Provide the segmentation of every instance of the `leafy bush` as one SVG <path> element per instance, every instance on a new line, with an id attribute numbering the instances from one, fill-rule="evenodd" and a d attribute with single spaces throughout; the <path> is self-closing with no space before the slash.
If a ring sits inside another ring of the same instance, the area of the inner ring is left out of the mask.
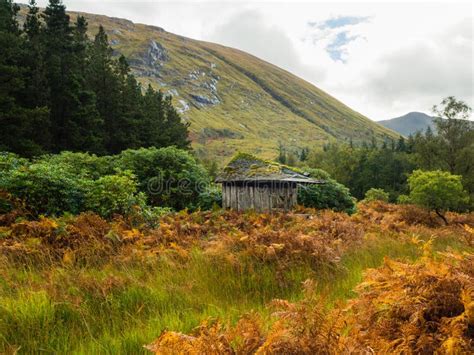
<path id="1" fill-rule="evenodd" d="M 316 179 L 321 179 L 326 180 L 324 184 L 300 186 L 298 190 L 298 203 L 306 207 L 321 209 L 331 209 L 351 214 L 355 212 L 356 207 L 354 199 L 351 195 L 348 188 L 333 179 L 325 172 L 319 169 L 309 169 L 310 176 Z"/>
<path id="2" fill-rule="evenodd" d="M 72 173 L 84 177 L 95 179 L 97 179 L 102 176 L 115 174 L 113 167 L 113 157 L 107 156 L 103 156 L 99 157 L 93 154 L 85 153 L 64 151 L 58 154 L 44 155 L 40 157 L 38 161 L 44 163 L 52 165 L 62 165 L 66 169 Z"/>
<path id="3" fill-rule="evenodd" d="M 133 150 L 127 150 L 121 153 L 117 158 L 115 162 L 115 167 L 126 170 L 131 170 L 135 175 L 138 181 L 139 190 L 147 195 L 150 204 L 156 206 L 164 206 L 171 207 L 178 210 L 190 207 L 198 201 L 200 193 L 209 182 L 209 178 L 204 168 L 198 164 L 194 158 L 187 152 L 174 147 L 158 148 L 152 148 Z"/>
<path id="4" fill-rule="evenodd" d="M 65 213 L 76 214 L 88 210 L 94 211 L 104 217 L 108 217 L 115 213 L 127 213 L 134 204 L 145 204 L 145 196 L 137 194 L 137 184 L 130 172 L 124 172 L 102 176 L 110 171 L 110 157 L 98 157 L 84 153 L 77 153 L 66 152 L 56 155 L 46 155 L 31 163 L 12 154 L 1 154 L 0 189 L 6 191 L 16 198 L 23 200 L 30 211 L 35 215 L 61 215 Z"/>
<path id="5" fill-rule="evenodd" d="M 75 214 L 89 209 L 107 218 L 115 213 L 128 213 L 132 205 L 136 204 L 151 217 L 160 215 L 162 211 L 151 208 L 156 207 L 180 209 L 209 209 L 221 203 L 220 191 L 215 188 L 209 188 L 210 179 L 208 173 L 188 152 L 172 147 L 158 149 L 154 148 L 124 151 L 120 155 L 100 157 L 86 153 L 63 152 L 56 155 L 44 155 L 33 161 L 21 158 L 14 154 L 0 153 L 0 190 L 10 193 L 13 197 L 23 199 L 33 214 L 59 215 L 67 212 Z M 147 199 L 151 206 L 146 206 Z"/>
<path id="6" fill-rule="evenodd" d="M 12 201 L 12 196 L 6 191 L 7 189 L 9 177 L 12 171 L 19 169 L 19 168 L 28 164 L 28 160 L 20 157 L 14 153 L 4 152 L 0 152 L 0 213 L 6 213 L 11 212 L 14 208 Z"/>
<path id="7" fill-rule="evenodd" d="M 17 154 L 6 152 L 0 152 L 0 181 L 5 175 L 9 174 L 12 170 L 16 170 L 22 166 L 28 165 L 28 160 L 24 158 L 19 157 Z"/>
<path id="8" fill-rule="evenodd" d="M 331 175 L 324 170 L 317 168 L 305 168 L 304 171 L 306 173 L 310 176 L 315 179 L 326 180 L 331 179 Z"/>
<path id="9" fill-rule="evenodd" d="M 434 171 L 429 171 L 415 170 L 408 179 L 410 191 L 409 197 L 411 202 L 424 208 L 435 211 L 441 219 L 448 223 L 443 213 L 450 210 L 459 210 L 466 207 L 469 199 L 467 193 L 465 192 L 461 181 L 462 177 L 457 175 L 453 175 L 448 172 L 438 170 Z"/>
<path id="10" fill-rule="evenodd" d="M 399 197 L 397 199 L 397 203 L 400 204 L 409 204 L 411 203 L 410 198 L 408 195 L 401 194 L 403 195 L 399 195 Z"/>
<path id="11" fill-rule="evenodd" d="M 36 214 L 61 214 L 65 212 L 76 213 L 83 211 L 85 202 L 85 195 L 87 182 L 81 179 L 73 173 L 64 164 L 51 164 L 43 162 L 38 162 L 32 164 L 18 167 L 7 172 L 2 178 L 2 188 L 18 198 L 24 200 L 28 207 Z"/>
<path id="12" fill-rule="evenodd" d="M 202 210 L 211 210 L 217 207 L 222 207 L 222 190 L 216 186 L 210 186 L 204 191 L 199 194 L 197 205 L 196 207 Z"/>
<path id="13" fill-rule="evenodd" d="M 382 189 L 375 188 L 371 188 L 366 192 L 364 201 L 368 202 L 375 201 L 379 201 L 388 202 L 389 200 L 389 194 Z"/>
<path id="14" fill-rule="evenodd" d="M 145 196 L 142 194 L 137 194 L 137 184 L 134 176 L 129 170 L 116 175 L 106 175 L 90 183 L 86 196 L 86 209 L 93 211 L 104 217 L 110 217 L 114 214 L 128 214 L 133 206 L 138 205 L 145 205 Z"/>

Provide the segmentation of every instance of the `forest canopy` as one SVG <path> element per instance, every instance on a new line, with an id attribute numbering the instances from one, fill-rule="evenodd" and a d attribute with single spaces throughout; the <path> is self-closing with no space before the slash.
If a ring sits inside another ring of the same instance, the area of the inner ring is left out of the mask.
<path id="1" fill-rule="evenodd" d="M 125 57 L 114 57 L 105 29 L 101 26 L 93 39 L 87 36 L 88 24 L 84 17 L 79 16 L 73 24 L 61 0 L 52 0 L 41 14 L 34 0 L 30 1 L 26 22 L 21 27 L 17 20 L 19 7 L 10 0 L 0 0 L 0 45 L 2 52 L 0 59 L 0 150 L 9 151 L 28 157 L 51 152 L 57 153 L 64 150 L 88 152 L 98 154 L 115 154 L 129 148 L 174 146 L 189 149 L 188 124 L 183 122 L 172 104 L 171 99 L 150 87 L 144 92 L 132 73 Z"/>

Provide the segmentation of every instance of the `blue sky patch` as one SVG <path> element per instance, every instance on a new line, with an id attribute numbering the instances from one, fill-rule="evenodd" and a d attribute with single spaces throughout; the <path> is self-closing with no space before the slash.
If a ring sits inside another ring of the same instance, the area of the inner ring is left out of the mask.
<path id="1" fill-rule="evenodd" d="M 326 47 L 326 51 L 327 51 L 332 60 L 337 61 L 345 62 L 343 55 L 346 51 L 344 47 L 346 44 L 360 37 L 356 35 L 352 36 L 348 36 L 349 31 L 344 31 L 337 34 L 334 40 Z"/>
<path id="2" fill-rule="evenodd" d="M 334 17 L 326 20 L 322 22 L 308 22 L 308 25 L 312 27 L 317 27 L 321 29 L 333 29 L 349 25 L 356 25 L 360 23 L 366 22 L 370 17 L 350 16 L 337 16 L 339 17 Z"/>

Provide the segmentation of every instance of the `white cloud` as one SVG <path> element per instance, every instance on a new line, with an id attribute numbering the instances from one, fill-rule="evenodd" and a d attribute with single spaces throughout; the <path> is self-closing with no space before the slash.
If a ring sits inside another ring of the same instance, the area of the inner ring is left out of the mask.
<path id="1" fill-rule="evenodd" d="M 212 41 L 239 48 L 284 68 L 313 83 L 356 110 L 374 119 L 384 119 L 399 116 L 414 110 L 428 112 L 431 106 L 439 102 L 444 96 L 455 95 L 474 107 L 473 72 L 473 5 L 471 1 L 455 2 L 447 0 L 443 2 L 381 1 L 361 2 L 347 0 L 343 3 L 315 1 L 288 2 L 248 1 L 184 1 L 172 2 L 168 1 L 64 0 L 70 9 L 99 13 L 163 27 L 168 31 L 193 38 Z M 47 1 L 43 0 L 39 4 L 44 6 Z"/>
<path id="2" fill-rule="evenodd" d="M 315 79 L 323 79 L 325 71 L 306 65 L 301 61 L 300 54 L 291 38 L 287 35 L 283 29 L 273 24 L 266 23 L 265 18 L 262 12 L 256 9 L 248 9 L 241 12 L 235 13 L 223 23 L 216 26 L 211 32 L 206 35 L 206 39 L 215 42 L 220 43 L 243 50 L 282 68 L 304 77 L 308 80 Z"/>
<path id="3" fill-rule="evenodd" d="M 225 23 L 217 26 L 208 36 L 210 40 L 220 43 L 225 43 L 236 48 L 252 53 L 260 58 L 273 61 L 272 63 L 279 66 L 293 68 L 300 65 L 299 56 L 291 40 L 282 29 L 275 26 L 270 26 L 265 23 L 264 16 L 259 12 L 255 10 L 245 10 L 234 15 Z"/>

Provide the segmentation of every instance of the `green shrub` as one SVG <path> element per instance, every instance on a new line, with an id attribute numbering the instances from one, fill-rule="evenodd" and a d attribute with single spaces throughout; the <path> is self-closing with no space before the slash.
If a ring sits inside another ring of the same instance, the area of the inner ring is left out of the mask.
<path id="1" fill-rule="evenodd" d="M 383 189 L 375 188 L 370 188 L 365 194 L 365 196 L 364 201 L 368 202 L 375 201 L 381 201 L 388 202 L 389 200 L 389 193 L 385 192 Z"/>
<path id="2" fill-rule="evenodd" d="M 124 151 L 120 155 L 100 157 L 86 153 L 63 152 L 56 155 L 44 155 L 32 162 L 10 153 L 0 153 L 0 190 L 3 190 L 24 201 L 34 214 L 59 215 L 67 212 L 75 214 L 89 209 L 107 218 L 115 213 L 129 213 L 132 206 L 139 205 L 151 219 L 161 214 L 162 210 L 156 210 L 151 207 L 168 207 L 179 210 L 184 208 L 197 209 L 210 209 L 215 204 L 220 204 L 221 198 L 219 191 L 214 188 L 209 188 L 210 179 L 206 171 L 188 152 L 172 147 L 158 149 L 154 148 Z M 146 199 L 151 206 L 145 204 Z"/>
<path id="3" fill-rule="evenodd" d="M 409 204 L 411 203 L 410 198 L 408 195 L 402 195 L 404 194 L 400 195 L 399 196 L 397 199 L 397 203 L 400 204 Z"/>
<path id="4" fill-rule="evenodd" d="M 469 200 L 468 194 L 463 188 L 462 181 L 462 177 L 458 175 L 453 175 L 448 172 L 439 170 L 433 171 L 428 171 L 416 170 L 409 176 L 408 181 L 410 192 L 409 198 L 411 202 L 424 208 L 434 211 L 447 223 L 443 213 L 450 210 L 459 211 L 466 208 Z"/>
<path id="5" fill-rule="evenodd" d="M 89 183 L 89 187 L 86 196 L 86 209 L 93 211 L 104 217 L 110 217 L 114 214 L 128 214 L 131 210 L 133 206 L 140 205 L 145 205 L 145 196 L 142 194 L 137 194 L 137 184 L 133 174 L 129 171 L 125 171 L 115 175 L 107 175 Z"/>
<path id="6" fill-rule="evenodd" d="M 85 197 L 87 182 L 75 175 L 63 164 L 51 164 L 44 162 L 39 162 L 19 167 L 11 170 L 2 177 L 2 188 L 18 198 L 24 200 L 28 207 L 34 214 L 50 214 L 57 215 L 65 212 L 78 213 L 84 209 Z"/>
<path id="7" fill-rule="evenodd" d="M 135 206 L 128 214 L 129 220 L 135 228 L 139 228 L 143 227 L 154 228 L 158 227 L 161 217 L 162 217 L 173 212 L 172 208 L 166 207 L 161 207 L 151 206 L 144 204 L 140 204 Z"/>
<path id="8" fill-rule="evenodd" d="M 127 150 L 121 153 L 115 161 L 115 166 L 120 169 L 131 170 L 135 175 L 138 181 L 139 191 L 145 193 L 150 204 L 154 206 L 170 207 L 178 210 L 194 206 L 199 199 L 200 193 L 209 182 L 209 178 L 204 168 L 198 164 L 194 158 L 186 151 L 174 147 L 158 148 L 152 148 L 133 150 Z"/>
<path id="9" fill-rule="evenodd" d="M 65 213 L 77 214 L 84 211 L 89 210 L 97 213 L 104 217 L 108 217 L 115 213 L 127 213 L 133 205 L 140 204 L 145 206 L 145 195 L 137 193 L 137 184 L 130 172 L 124 172 L 100 176 L 111 170 L 108 163 L 109 157 L 101 158 L 84 153 L 74 153 L 67 152 L 57 155 L 46 155 L 31 163 L 27 160 L 19 158 L 12 154 L 2 154 L 0 160 L 0 189 L 4 190 L 25 202 L 28 209 L 35 215 L 61 215 Z"/>
<path id="10" fill-rule="evenodd" d="M 303 171 L 308 174 L 309 174 L 309 176 L 315 179 L 326 180 L 327 180 L 331 179 L 331 175 L 324 170 L 317 168 L 304 168 Z"/>
<path id="11" fill-rule="evenodd" d="M 0 188 L 3 188 L 3 184 L 5 184 L 4 179 L 10 175 L 12 171 L 17 170 L 22 167 L 29 165 L 29 161 L 27 159 L 19 157 L 19 156 L 13 153 L 5 152 L 0 152 Z"/>
<path id="12" fill-rule="evenodd" d="M 356 207 L 354 198 L 352 197 L 348 188 L 334 180 L 324 171 L 320 169 L 306 169 L 312 178 L 325 180 L 324 184 L 300 186 L 298 190 L 298 203 L 306 207 L 310 207 L 320 209 L 331 209 L 337 211 L 345 212 L 351 214 L 355 212 Z"/>
<path id="13" fill-rule="evenodd" d="M 93 154 L 76 152 L 70 152 L 66 151 L 58 154 L 44 155 L 39 158 L 38 161 L 54 165 L 61 165 L 70 172 L 74 174 L 93 179 L 97 179 L 102 176 L 108 175 L 112 175 L 115 173 L 113 165 L 113 157 L 107 156 L 103 156 L 99 157 Z"/>
<path id="14" fill-rule="evenodd" d="M 197 205 L 196 207 L 202 210 L 211 210 L 217 207 L 222 207 L 222 191 L 219 187 L 215 186 L 210 186 L 204 191 L 199 194 Z"/>

